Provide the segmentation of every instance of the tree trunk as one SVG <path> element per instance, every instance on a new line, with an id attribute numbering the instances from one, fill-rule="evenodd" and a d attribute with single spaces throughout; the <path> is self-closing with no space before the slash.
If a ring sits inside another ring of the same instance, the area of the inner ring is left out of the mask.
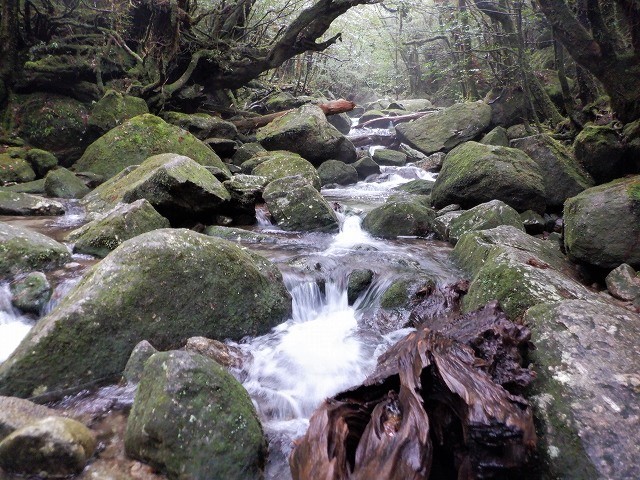
<path id="1" fill-rule="evenodd" d="M 17 56 L 19 44 L 18 13 L 18 0 L 3 0 L 2 5 L 0 24 L 0 80 L 4 81 L 5 85 L 10 84 L 14 72 L 17 65 Z"/>
<path id="2" fill-rule="evenodd" d="M 598 17 L 600 10 L 593 8 L 589 11 L 589 21 L 592 32 L 589 32 L 573 13 L 569 6 L 563 0 L 538 0 L 541 9 L 555 30 L 557 37 L 577 63 L 585 68 L 600 81 L 611 100 L 611 105 L 620 120 L 626 123 L 634 120 L 640 117 L 640 60 L 637 52 L 621 52 L 613 51 L 610 39 L 603 41 L 607 31 L 602 21 Z M 593 2 L 589 0 L 587 4 L 593 6 Z"/>

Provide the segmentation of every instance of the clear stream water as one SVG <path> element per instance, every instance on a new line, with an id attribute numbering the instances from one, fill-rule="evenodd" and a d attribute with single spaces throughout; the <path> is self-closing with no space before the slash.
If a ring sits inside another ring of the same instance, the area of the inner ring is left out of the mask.
<path id="1" fill-rule="evenodd" d="M 283 232 L 271 224 L 262 210 L 257 211 L 259 223 L 251 229 L 276 238 L 274 243 L 243 244 L 275 262 L 281 270 L 293 299 L 293 316 L 266 335 L 232 344 L 244 352 L 246 359 L 242 368 L 232 372 L 244 385 L 254 402 L 270 442 L 270 452 L 266 475 L 268 479 L 280 480 L 290 478 L 286 459 L 295 438 L 303 434 L 313 411 L 324 399 L 346 388 L 359 384 L 374 368 L 377 357 L 409 331 L 395 327 L 381 328 L 376 313 L 380 295 L 394 279 L 406 274 L 427 275 L 442 282 L 461 277 L 449 260 L 450 247 L 444 243 L 422 239 L 406 238 L 391 241 L 375 239 L 362 230 L 360 224 L 365 213 L 384 202 L 396 186 L 417 178 L 433 178 L 426 172 L 411 165 L 402 168 L 383 167 L 381 174 L 347 187 L 322 189 L 325 197 L 341 206 L 339 234 Z M 0 283 L 0 363 L 12 352 L 37 320 L 22 315 L 10 305 L 9 285 Z M 20 223 L 59 239 L 68 231 L 85 221 L 82 213 L 75 205 L 65 217 L 34 218 L 0 217 L 2 221 Z M 73 262 L 52 275 L 57 279 L 54 295 L 42 314 L 50 311 L 78 280 L 93 259 L 74 256 Z M 346 288 L 348 275 L 354 268 L 368 268 L 375 272 L 374 282 L 352 305 L 348 305 Z M 63 404 L 87 412 L 116 404 L 118 394 L 122 403 L 131 402 L 131 393 L 111 388 L 95 394 L 92 401 L 80 407 L 71 400 Z"/>

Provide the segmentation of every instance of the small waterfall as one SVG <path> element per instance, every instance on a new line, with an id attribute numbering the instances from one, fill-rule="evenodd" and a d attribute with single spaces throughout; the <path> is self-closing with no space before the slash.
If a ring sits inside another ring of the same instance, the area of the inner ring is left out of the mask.
<path id="1" fill-rule="evenodd" d="M 22 315 L 11 303 L 11 295 L 8 283 L 2 283 L 0 286 L 0 363 L 4 361 L 17 347 L 33 326 L 33 321 L 27 317 Z"/>
<path id="2" fill-rule="evenodd" d="M 255 210 L 256 218 L 256 222 L 258 226 L 265 227 L 273 227 L 269 216 L 269 212 L 267 211 L 266 207 L 262 206 L 256 206 Z"/>

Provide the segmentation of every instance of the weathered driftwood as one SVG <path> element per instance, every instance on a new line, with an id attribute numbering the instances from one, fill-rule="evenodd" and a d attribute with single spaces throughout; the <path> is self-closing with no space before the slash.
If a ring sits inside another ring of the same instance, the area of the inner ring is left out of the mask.
<path id="1" fill-rule="evenodd" d="M 323 480 L 366 479 L 404 480 L 492 478 L 496 475 L 513 474 L 526 463 L 536 444 L 536 439 L 531 408 L 523 398 L 514 395 L 493 381 L 490 370 L 504 372 L 500 365 L 504 357 L 499 350 L 490 358 L 479 357 L 476 348 L 462 343 L 483 344 L 479 339 L 488 333 L 504 336 L 503 344 L 529 345 L 528 329 L 514 324 L 502 324 L 507 320 L 494 303 L 479 311 L 462 317 L 451 327 L 444 327 L 445 322 L 434 318 L 432 327 L 443 329 L 438 331 L 423 326 L 400 341 L 379 359 L 377 370 L 361 386 L 341 393 L 323 403 L 310 419 L 310 425 L 304 437 L 298 439 L 290 457 L 290 466 L 294 480 L 319 479 Z M 475 318 L 482 327 L 474 327 Z M 496 325 L 489 322 L 493 315 Z"/>
<path id="2" fill-rule="evenodd" d="M 357 125 L 358 128 L 387 128 L 390 124 L 394 126 L 400 123 L 403 123 L 420 118 L 425 115 L 432 113 L 438 109 L 433 109 L 427 111 L 415 112 L 410 114 L 394 116 L 386 116 L 373 119 L 362 123 Z"/>
<path id="3" fill-rule="evenodd" d="M 232 121 L 233 124 L 240 130 L 251 130 L 264 126 L 289 112 L 293 111 L 293 109 L 289 109 L 287 110 L 273 113 L 256 117 Z M 339 99 L 316 105 L 327 115 L 331 115 L 348 112 L 355 108 L 355 103 L 343 99 Z"/>
<path id="4" fill-rule="evenodd" d="M 349 139 L 355 147 L 361 147 L 373 145 L 378 145 L 389 146 L 393 144 L 396 139 L 396 135 L 365 134 L 361 135 L 350 136 Z"/>

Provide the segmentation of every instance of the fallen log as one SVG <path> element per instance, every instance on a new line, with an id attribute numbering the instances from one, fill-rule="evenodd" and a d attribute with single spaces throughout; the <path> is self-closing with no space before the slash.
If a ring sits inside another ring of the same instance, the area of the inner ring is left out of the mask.
<path id="1" fill-rule="evenodd" d="M 389 146 L 393 144 L 396 138 L 395 135 L 393 135 L 363 134 L 365 135 L 348 136 L 349 139 L 355 147 L 360 147 L 364 146 L 377 145 Z"/>
<path id="2" fill-rule="evenodd" d="M 437 109 L 431 109 L 433 110 L 422 111 L 409 114 L 405 115 L 395 116 L 388 116 L 376 118 L 365 122 L 356 126 L 358 128 L 387 128 L 390 124 L 394 126 L 400 123 L 403 123 L 420 118 L 430 113 L 437 111 Z"/>
<path id="3" fill-rule="evenodd" d="M 252 130 L 266 125 L 276 119 L 294 110 L 295 109 L 289 109 L 287 110 L 245 119 L 237 120 L 231 122 L 240 130 Z M 316 105 L 327 115 L 331 115 L 348 112 L 355 108 L 355 103 L 343 99 L 339 99 Z"/>
<path id="4" fill-rule="evenodd" d="M 397 480 L 457 479 L 514 478 L 525 466 L 536 446 L 532 409 L 523 398 L 512 394 L 492 379 L 491 367 L 502 361 L 501 355 L 495 355 L 490 359 L 481 358 L 473 347 L 462 342 L 474 343 L 487 333 L 506 336 L 502 344 L 528 345 L 528 330 L 509 321 L 494 303 L 478 311 L 460 317 L 453 327 L 444 327 L 450 322 L 432 319 L 432 326 L 440 331 L 423 326 L 400 341 L 380 358 L 375 372 L 360 386 L 343 392 L 324 402 L 312 416 L 306 434 L 296 442 L 289 459 L 293 480 L 319 479 L 330 480 L 374 479 Z M 474 328 L 474 319 L 479 319 L 481 326 Z"/>

